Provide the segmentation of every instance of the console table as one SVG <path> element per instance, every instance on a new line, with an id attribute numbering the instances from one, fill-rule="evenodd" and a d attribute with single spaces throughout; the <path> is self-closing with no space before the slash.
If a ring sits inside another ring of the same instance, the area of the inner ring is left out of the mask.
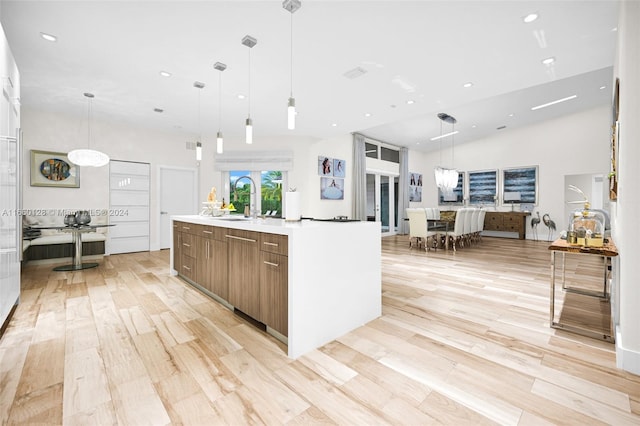
<path id="1" fill-rule="evenodd" d="M 525 239 L 526 235 L 526 217 L 531 214 L 528 212 L 509 212 L 487 211 L 485 215 L 484 224 L 484 230 L 487 231 L 513 232 L 517 232 L 521 240 Z"/>
<path id="2" fill-rule="evenodd" d="M 555 320 L 556 260 L 557 254 L 560 254 L 562 258 L 562 287 L 563 291 L 578 293 L 582 295 L 598 298 L 602 302 L 609 302 L 609 297 L 610 291 L 608 287 L 612 265 L 611 258 L 619 255 L 617 249 L 610 237 L 607 242 L 601 247 L 589 247 L 575 246 L 568 244 L 566 240 L 560 239 L 555 240 L 549 247 L 551 254 L 550 304 L 550 327 L 569 331 L 586 336 L 610 342 L 615 342 L 612 321 L 609 321 L 608 330 L 604 332 L 596 331 L 585 328 L 567 324 Z M 568 255 L 589 256 L 602 258 L 603 276 L 602 292 L 598 291 L 588 291 L 578 288 L 565 287 L 565 257 Z"/>

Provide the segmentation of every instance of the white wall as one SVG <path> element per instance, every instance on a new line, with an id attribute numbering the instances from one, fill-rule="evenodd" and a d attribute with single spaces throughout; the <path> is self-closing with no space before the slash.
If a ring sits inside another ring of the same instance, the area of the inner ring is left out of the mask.
<path id="1" fill-rule="evenodd" d="M 87 147 L 87 115 L 75 117 L 40 111 L 22 107 L 22 117 L 24 166 L 23 171 L 23 210 L 55 209 L 74 210 L 78 209 L 96 210 L 109 208 L 109 166 L 99 168 L 83 167 L 80 171 L 80 188 L 68 188 L 34 187 L 30 186 L 30 149 L 67 153 L 72 148 Z M 151 247 L 159 247 L 159 236 L 154 233 L 159 216 L 155 183 L 158 165 L 167 165 L 183 167 L 195 167 L 195 150 L 186 150 L 186 142 L 189 138 L 179 134 L 166 134 L 146 129 L 101 120 L 94 101 L 92 125 L 92 148 L 106 152 L 112 159 L 130 161 L 147 162 L 151 164 Z"/>
<path id="2" fill-rule="evenodd" d="M 348 135 L 326 140 L 306 137 L 286 136 L 275 138 L 261 138 L 258 134 L 250 147 L 240 140 L 225 139 L 225 151 L 266 150 L 291 151 L 293 155 L 294 170 L 288 172 L 288 187 L 296 187 L 301 196 L 301 211 L 303 216 L 325 218 L 351 214 L 352 193 L 350 172 L 352 167 L 352 136 Z M 205 200 L 212 185 L 223 190 L 218 194 L 228 194 L 228 183 L 222 182 L 221 173 L 214 171 L 215 153 L 215 135 L 202 135 L 203 159 L 198 167 L 195 160 L 195 151 L 186 148 L 186 142 L 195 140 L 193 135 L 179 132 L 165 133 L 120 123 L 109 122 L 99 117 L 99 109 L 94 101 L 91 147 L 106 152 L 114 160 L 146 162 L 151 164 L 151 232 L 150 247 L 157 250 L 160 236 L 156 232 L 159 219 L 157 192 L 157 178 L 158 166 L 191 167 L 198 168 L 200 199 Z M 109 166 L 99 168 L 83 167 L 80 172 L 80 188 L 30 187 L 30 149 L 65 153 L 74 148 L 87 146 L 87 122 L 86 111 L 76 117 L 23 108 L 24 166 L 23 209 L 28 210 L 74 210 L 78 209 L 95 210 L 109 209 Z M 318 155 L 346 160 L 345 200 L 320 200 L 320 177 L 317 171 Z"/>
<path id="3" fill-rule="evenodd" d="M 640 61 L 640 3 L 633 1 L 621 1 L 618 29 L 618 43 L 617 60 L 614 73 L 620 80 L 620 105 L 619 168 L 618 201 L 613 206 L 612 226 L 616 243 L 620 252 L 618 274 L 619 325 L 616 339 L 618 367 L 640 375 L 640 295 L 640 287 L 639 283 L 640 271 L 638 240 L 640 232 L 640 222 L 637 215 L 640 210 L 640 152 L 640 120 Z"/>
<path id="4" fill-rule="evenodd" d="M 600 173 L 606 175 L 609 170 L 609 132 L 611 108 L 608 104 L 603 106 L 553 120 L 512 130 L 503 130 L 490 137 L 455 147 L 454 166 L 461 171 L 489 170 L 525 166 L 538 166 L 538 205 L 534 208 L 542 215 L 548 212 L 557 225 L 557 231 L 551 238 L 557 237 L 565 222 L 564 191 L 564 175 Z M 438 200 L 433 170 L 438 164 L 440 156 L 439 151 L 420 153 L 410 151 L 409 171 L 423 173 L 423 199 L 421 203 L 411 203 L 411 207 L 418 206 L 430 207 L 437 206 Z M 547 229 L 543 226 L 538 229 L 539 239 L 547 239 Z M 497 210 L 511 211 L 511 207 L 498 205 Z M 529 220 L 528 223 L 527 238 L 532 238 Z"/>

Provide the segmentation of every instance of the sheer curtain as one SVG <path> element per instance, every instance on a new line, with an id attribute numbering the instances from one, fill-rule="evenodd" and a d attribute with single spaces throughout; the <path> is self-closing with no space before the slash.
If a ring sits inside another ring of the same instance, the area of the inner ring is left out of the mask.
<path id="1" fill-rule="evenodd" d="M 359 220 L 366 221 L 366 166 L 365 143 L 365 137 L 359 134 L 354 134 L 353 145 L 353 218 Z"/>
<path id="2" fill-rule="evenodd" d="M 409 234 L 409 222 L 404 220 L 406 214 L 406 210 L 409 206 L 409 183 L 408 160 L 408 148 L 402 147 L 400 150 L 399 160 L 398 203 L 397 209 L 398 215 L 397 221 L 398 223 L 398 234 Z"/>

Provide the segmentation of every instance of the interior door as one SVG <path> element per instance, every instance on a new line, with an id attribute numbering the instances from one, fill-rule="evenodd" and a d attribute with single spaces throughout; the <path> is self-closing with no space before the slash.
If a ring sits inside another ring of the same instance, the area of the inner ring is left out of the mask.
<path id="1" fill-rule="evenodd" d="M 160 249 L 164 249 L 169 248 L 171 244 L 170 237 L 170 218 L 174 215 L 190 215 L 198 213 L 197 192 L 197 176 L 196 169 L 178 168 L 173 168 L 161 166 L 159 173 L 159 191 L 160 217 L 159 221 L 160 227 Z"/>
<path id="2" fill-rule="evenodd" d="M 397 181 L 397 177 L 391 175 L 378 173 L 367 173 L 367 221 L 373 221 L 380 222 L 382 235 L 394 235 L 397 231 L 397 199 L 396 195 Z"/>

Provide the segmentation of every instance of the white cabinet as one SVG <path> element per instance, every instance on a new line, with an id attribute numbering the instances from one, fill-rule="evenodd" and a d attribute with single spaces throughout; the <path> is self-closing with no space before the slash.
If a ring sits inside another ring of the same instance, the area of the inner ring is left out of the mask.
<path id="1" fill-rule="evenodd" d="M 109 221 L 115 226 L 109 229 L 110 238 L 107 252 L 110 254 L 145 251 L 149 251 L 150 247 L 150 164 L 144 163 L 111 160 L 109 165 L 110 169 L 110 202 Z"/>
<path id="2" fill-rule="evenodd" d="M 19 214 L 20 202 L 19 203 L 21 176 L 21 147 L 19 127 L 20 123 L 19 102 L 19 74 L 3 32 L 0 27 L 1 38 L 0 43 L 0 74 L 2 81 L 2 96 L 0 96 L 0 204 L 2 208 L 0 216 L 0 330 L 3 330 L 13 307 L 19 302 L 20 284 L 20 259 L 22 251 L 21 232 L 21 218 Z"/>

